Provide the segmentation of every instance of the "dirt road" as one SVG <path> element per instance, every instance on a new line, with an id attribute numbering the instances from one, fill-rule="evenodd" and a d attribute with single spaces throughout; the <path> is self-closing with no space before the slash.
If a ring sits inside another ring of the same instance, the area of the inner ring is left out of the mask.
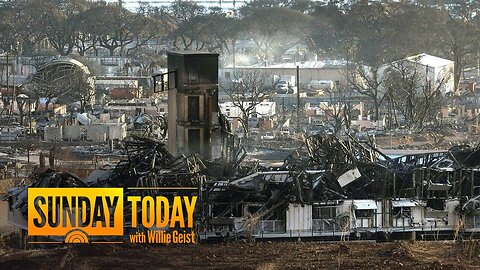
<path id="1" fill-rule="evenodd" d="M 96 244 L 73 246 L 64 246 L 53 249 L 10 252 L 0 256 L 0 269 L 7 269 L 260 269 L 268 270 L 279 269 L 480 269 L 478 242 L 475 246 L 470 244 L 446 242 L 402 242 L 388 243 L 354 242 L 331 243 L 313 242 L 304 243 L 290 242 L 274 243 L 238 243 L 226 245 L 217 244 L 203 245 L 142 246 Z"/>

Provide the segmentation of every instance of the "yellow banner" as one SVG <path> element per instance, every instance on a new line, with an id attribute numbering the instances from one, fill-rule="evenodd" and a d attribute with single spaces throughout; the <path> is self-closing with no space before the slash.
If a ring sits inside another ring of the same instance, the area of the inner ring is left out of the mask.
<path id="1" fill-rule="evenodd" d="M 66 242 L 87 242 L 87 236 L 118 236 L 123 235 L 123 213 L 124 201 L 122 188 L 28 188 L 28 236 L 66 236 Z"/>

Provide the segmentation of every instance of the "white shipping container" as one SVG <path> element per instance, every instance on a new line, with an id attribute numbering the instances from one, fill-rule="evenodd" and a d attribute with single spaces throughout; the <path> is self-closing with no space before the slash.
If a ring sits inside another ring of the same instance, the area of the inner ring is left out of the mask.
<path id="1" fill-rule="evenodd" d="M 293 204 L 289 204 L 286 215 L 286 223 L 287 221 L 286 227 L 287 231 L 307 231 L 312 229 L 312 205 L 307 205 Z"/>

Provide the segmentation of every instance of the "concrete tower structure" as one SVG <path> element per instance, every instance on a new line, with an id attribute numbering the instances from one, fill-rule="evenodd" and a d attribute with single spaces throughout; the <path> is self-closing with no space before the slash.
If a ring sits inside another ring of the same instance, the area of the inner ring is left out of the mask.
<path id="1" fill-rule="evenodd" d="M 168 148 L 171 153 L 176 155 L 198 153 L 200 157 L 208 159 L 217 157 L 216 152 L 219 156 L 221 151 L 212 150 L 212 146 L 219 146 L 220 142 L 215 141 L 220 138 L 218 124 L 218 54 L 214 53 L 200 52 L 180 51 L 180 52 L 167 52 L 168 70 L 169 74 L 168 79 L 168 127 Z"/>

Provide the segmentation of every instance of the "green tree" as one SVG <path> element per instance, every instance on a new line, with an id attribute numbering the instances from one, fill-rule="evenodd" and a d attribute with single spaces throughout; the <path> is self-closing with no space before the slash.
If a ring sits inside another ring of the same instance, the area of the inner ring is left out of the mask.
<path id="1" fill-rule="evenodd" d="M 205 43 L 201 38 L 203 30 L 206 26 L 204 20 L 201 19 L 201 16 L 205 15 L 205 9 L 194 2 L 181 0 L 177 0 L 168 8 L 169 20 L 169 38 L 172 40 L 174 48 L 184 50 L 201 50 L 205 47 Z"/>
<path id="2" fill-rule="evenodd" d="M 16 21 L 16 15 L 13 4 L 9 2 L 2 2 L 0 5 L 0 18 L 2 18 L 0 21 L 0 50 L 9 52 L 16 49 L 18 44 L 20 40 L 19 30 L 19 26 Z"/>
<path id="3" fill-rule="evenodd" d="M 230 51 L 230 44 L 236 40 L 238 36 L 239 30 L 239 23 L 238 19 L 228 16 L 224 13 L 218 8 L 212 8 L 210 12 L 204 15 L 199 16 L 199 25 L 203 25 L 203 26 L 200 32 L 201 36 L 200 37 L 205 45 L 206 49 L 211 52 L 215 52 L 224 53 Z"/>
<path id="4" fill-rule="evenodd" d="M 309 40 L 309 28 L 312 24 L 311 17 L 299 11 L 293 10 L 282 6 L 274 5 L 274 1 L 257 1 L 251 2 L 240 9 L 242 17 L 242 28 L 248 37 L 252 38 L 256 45 L 260 57 L 265 60 L 273 56 L 276 60 L 280 60 L 283 53 L 291 47 L 297 44 Z"/>
<path id="5" fill-rule="evenodd" d="M 20 0 L 14 2 L 14 9 L 17 28 L 20 39 L 20 43 L 21 51 L 24 55 L 30 55 L 34 54 L 37 48 L 36 47 L 40 42 L 46 38 L 45 26 L 41 15 L 41 11 L 44 11 L 43 7 L 45 0 Z"/>
<path id="6" fill-rule="evenodd" d="M 340 9 L 336 3 L 329 3 L 328 5 L 316 6 L 311 15 L 313 19 L 311 22 L 312 23 L 310 35 L 307 43 L 311 50 L 322 56 L 330 56 L 334 57 L 338 55 L 344 55 L 345 51 L 347 51 L 347 43 L 342 42 L 348 36 L 344 33 L 347 31 L 346 26 L 346 16 Z"/>
<path id="7" fill-rule="evenodd" d="M 450 17 L 449 18 L 446 24 L 446 30 L 444 33 L 444 52 L 447 58 L 449 58 L 454 61 L 454 88 L 457 89 L 460 80 L 468 58 L 477 53 L 478 47 L 478 31 L 471 24 L 464 21 L 456 20 Z"/>
<path id="8" fill-rule="evenodd" d="M 131 12 L 117 5 L 98 5 L 89 9 L 79 17 L 79 21 L 87 23 L 81 33 L 85 36 L 91 35 L 89 38 L 95 39 L 96 43 L 100 47 L 107 49 L 112 57 L 117 50 L 120 55 L 128 54 L 131 50 L 144 45 L 149 39 L 155 35 L 156 31 L 156 26 L 155 22 L 143 14 Z M 131 46 L 130 51 L 126 46 Z"/>

